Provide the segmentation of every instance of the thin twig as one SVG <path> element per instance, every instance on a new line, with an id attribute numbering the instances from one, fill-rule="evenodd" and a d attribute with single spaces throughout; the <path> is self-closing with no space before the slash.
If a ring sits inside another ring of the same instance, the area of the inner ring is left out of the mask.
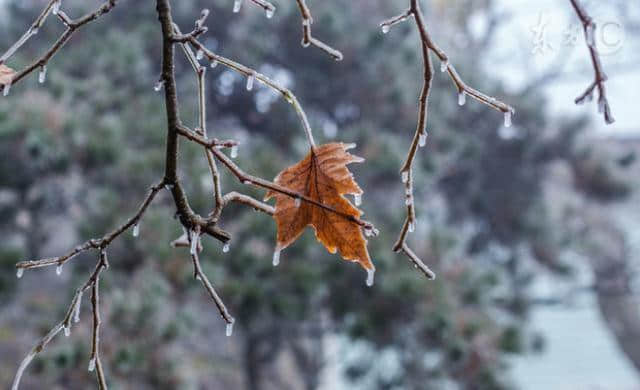
<path id="1" fill-rule="evenodd" d="M 343 54 L 322 41 L 312 36 L 311 26 L 313 23 L 313 18 L 309 8 L 304 0 L 296 0 L 299 9 L 301 14 L 303 30 L 303 37 L 301 43 L 303 47 L 314 46 L 328 54 L 337 61 L 341 61 L 343 58 Z"/>
<path id="2" fill-rule="evenodd" d="M 591 60 L 594 70 L 595 76 L 594 80 L 583 93 L 575 99 L 575 103 L 579 105 L 592 100 L 594 91 L 597 87 L 598 93 L 598 110 L 604 116 L 605 122 L 609 125 L 615 123 L 607 97 L 605 83 L 608 78 L 604 71 L 598 51 L 595 38 L 596 24 L 583 7 L 578 0 L 570 0 L 575 11 L 583 26 L 584 34 Z"/>

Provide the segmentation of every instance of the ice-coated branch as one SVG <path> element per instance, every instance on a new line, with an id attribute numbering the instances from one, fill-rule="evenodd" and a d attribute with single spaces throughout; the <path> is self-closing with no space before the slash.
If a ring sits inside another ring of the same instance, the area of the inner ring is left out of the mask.
<path id="1" fill-rule="evenodd" d="M 418 102 L 418 118 L 416 130 L 404 163 L 400 170 L 401 180 L 405 188 L 405 203 L 407 210 L 407 215 L 397 240 L 393 247 L 394 252 L 403 252 L 428 278 L 433 279 L 435 276 L 409 247 L 406 241 L 408 234 L 415 230 L 416 222 L 416 214 L 413 190 L 413 165 L 418 149 L 426 145 L 427 139 L 427 122 L 429 97 L 434 75 L 434 67 L 430 55 L 432 51 L 441 61 L 440 68 L 441 72 L 447 72 L 453 82 L 458 94 L 458 102 L 461 106 L 465 104 L 467 95 L 488 106 L 503 113 L 506 126 L 510 126 L 514 109 L 510 106 L 467 85 L 462 79 L 450 61 L 447 55 L 432 39 L 427 28 L 424 15 L 418 0 L 409 0 L 409 8 L 404 12 L 381 23 L 381 29 L 384 34 L 388 33 L 393 26 L 412 17 L 420 36 L 421 48 L 423 60 L 423 86 Z"/>
<path id="2" fill-rule="evenodd" d="M 581 95 L 575 99 L 575 103 L 579 105 L 583 104 L 588 101 L 592 101 L 596 87 L 598 91 L 598 110 L 603 116 L 607 125 L 615 123 L 607 97 L 605 83 L 608 78 L 604 71 L 598 51 L 595 38 L 596 24 L 583 7 L 578 0 L 570 0 L 575 11 L 583 26 L 584 34 L 594 71 L 595 75 L 594 80 Z"/>
<path id="3" fill-rule="evenodd" d="M 300 11 L 302 20 L 303 35 L 301 43 L 303 47 L 314 46 L 328 54 L 337 61 L 341 61 L 343 58 L 343 54 L 322 41 L 313 36 L 311 26 L 313 23 L 313 18 L 305 0 L 296 0 L 296 2 Z"/>

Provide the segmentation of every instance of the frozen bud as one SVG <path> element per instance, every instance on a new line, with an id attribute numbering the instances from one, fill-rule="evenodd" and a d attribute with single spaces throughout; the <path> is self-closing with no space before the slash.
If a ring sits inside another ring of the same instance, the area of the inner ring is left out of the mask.
<path id="1" fill-rule="evenodd" d="M 61 0 L 56 0 L 53 4 L 52 9 L 52 13 L 57 16 L 60 10 L 61 4 Z"/>
<path id="2" fill-rule="evenodd" d="M 442 61 L 440 65 L 440 71 L 444 73 L 445 72 L 446 72 L 449 66 L 449 63 L 447 59 L 446 61 Z"/>
<path id="3" fill-rule="evenodd" d="M 40 69 L 39 73 L 38 78 L 39 83 L 44 83 L 46 79 L 47 66 L 45 65 L 43 65 Z"/>
<path id="4" fill-rule="evenodd" d="M 23 275 L 24 274 L 24 270 L 23 268 L 19 268 L 18 270 L 17 268 L 16 275 L 19 280 Z"/>
<path id="5" fill-rule="evenodd" d="M 240 10 L 242 6 L 242 0 L 235 0 L 234 3 L 233 7 L 233 11 L 234 13 L 238 13 Z"/>
<path id="6" fill-rule="evenodd" d="M 459 106 L 464 106 L 466 102 L 466 94 L 464 91 L 460 91 L 458 95 L 458 102 Z"/>

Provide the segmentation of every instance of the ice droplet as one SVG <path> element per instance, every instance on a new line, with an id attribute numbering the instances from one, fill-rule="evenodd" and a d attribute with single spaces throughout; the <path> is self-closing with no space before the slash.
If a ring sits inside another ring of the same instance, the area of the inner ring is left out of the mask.
<path id="1" fill-rule="evenodd" d="M 381 27 L 381 29 L 383 34 L 387 34 L 390 30 L 390 26 L 387 24 L 383 24 Z"/>
<path id="2" fill-rule="evenodd" d="M 268 19 L 270 19 L 274 16 L 275 10 L 275 8 L 268 8 L 265 10 L 265 14 Z"/>
<path id="3" fill-rule="evenodd" d="M 306 27 L 310 26 L 311 22 L 311 20 L 307 18 L 306 18 L 302 20 L 302 25 Z"/>
<path id="4" fill-rule="evenodd" d="M 403 183 L 407 183 L 409 180 L 409 172 L 407 171 L 403 171 L 401 174 L 402 181 Z"/>
<path id="5" fill-rule="evenodd" d="M 53 15 L 58 15 L 58 14 L 60 10 L 61 4 L 61 0 L 58 0 L 53 3 L 52 10 Z"/>
<path id="6" fill-rule="evenodd" d="M 78 296 L 77 301 L 74 312 L 74 322 L 77 323 L 80 321 L 80 315 L 81 303 L 83 294 L 82 291 L 80 291 Z"/>
<path id="7" fill-rule="evenodd" d="M 154 91 L 159 92 L 163 88 L 165 81 L 163 80 L 159 80 L 154 86 Z"/>
<path id="8" fill-rule="evenodd" d="M 4 84 L 3 91 L 3 96 L 5 97 L 9 95 L 10 90 L 11 86 L 11 82 L 6 82 L 8 83 Z"/>
<path id="9" fill-rule="evenodd" d="M 233 319 L 231 322 L 227 323 L 226 328 L 226 332 L 225 332 L 227 337 L 231 337 L 233 332 L 233 328 L 234 322 Z"/>
<path id="10" fill-rule="evenodd" d="M 93 372 L 95 368 L 95 364 L 96 364 L 95 358 L 91 358 L 88 365 L 88 370 L 89 372 Z"/>
<path id="11" fill-rule="evenodd" d="M 217 67 L 218 63 L 218 61 L 214 59 L 214 61 L 213 59 L 210 63 L 210 66 L 212 69 Z"/>
<path id="12" fill-rule="evenodd" d="M 367 287 L 369 287 L 373 286 L 374 282 L 375 271 L 375 267 L 374 269 L 368 269 L 367 272 L 367 276 L 366 283 Z"/>
<path id="13" fill-rule="evenodd" d="M 226 243 L 224 244 L 222 249 L 223 253 L 228 253 L 230 249 L 230 244 L 228 243 Z"/>
<path id="14" fill-rule="evenodd" d="M 237 145 L 233 145 L 235 146 L 232 146 L 230 153 L 231 158 L 237 158 L 238 154 L 238 149 Z"/>
<path id="15" fill-rule="evenodd" d="M 370 237 L 373 236 L 373 229 L 367 227 L 367 228 L 363 229 L 365 230 L 365 235 L 366 237 Z"/>
<path id="16" fill-rule="evenodd" d="M 70 327 L 68 326 L 64 326 L 63 329 L 64 329 L 64 333 L 65 337 L 69 337 L 71 333 Z"/>
<path id="17" fill-rule="evenodd" d="M 20 268 L 16 271 L 16 275 L 19 280 L 23 275 L 24 273 L 24 269 L 22 268 Z"/>
<path id="18" fill-rule="evenodd" d="M 460 91 L 458 95 L 458 102 L 459 106 L 464 106 L 466 102 L 466 94 L 464 91 Z"/>
<path id="19" fill-rule="evenodd" d="M 247 80 L 246 87 L 247 91 L 251 91 L 253 88 L 254 83 L 255 79 L 255 74 L 251 73 L 247 78 Z"/>
<path id="20" fill-rule="evenodd" d="M 428 134 L 426 132 L 419 134 L 419 147 L 424 147 L 426 144 Z"/>
<path id="21" fill-rule="evenodd" d="M 412 196 L 408 196 L 405 201 L 405 205 L 408 206 L 414 205 L 413 204 L 413 198 Z"/>
<path id="22" fill-rule="evenodd" d="M 440 71 L 443 73 L 447 71 L 449 64 L 448 60 L 446 61 L 442 61 L 440 65 Z"/>
<path id="23" fill-rule="evenodd" d="M 196 53 L 196 59 L 198 60 L 202 60 L 204 56 L 204 51 L 202 49 L 198 49 Z"/>
<path id="24" fill-rule="evenodd" d="M 507 128 L 512 126 L 512 112 L 510 111 L 506 111 L 504 114 L 504 126 L 507 127 Z"/>
<path id="25" fill-rule="evenodd" d="M 301 45 L 306 48 L 307 47 L 309 47 L 311 43 L 310 42 L 309 40 L 304 37 L 303 38 L 301 42 Z"/>
<path id="26" fill-rule="evenodd" d="M 301 199 L 298 197 L 296 197 L 294 201 L 295 207 L 298 208 L 300 207 L 301 203 Z"/>
<path id="27" fill-rule="evenodd" d="M 133 237 L 137 237 L 139 236 L 139 232 L 140 226 L 139 228 L 139 223 L 137 223 L 133 226 L 133 230 L 132 233 Z"/>
<path id="28" fill-rule="evenodd" d="M 280 262 L 280 258 L 281 250 L 279 246 L 276 246 L 276 249 L 274 250 L 272 264 L 274 267 L 278 266 Z"/>
<path id="29" fill-rule="evenodd" d="M 56 275 L 60 276 L 62 272 L 62 264 L 60 264 L 56 266 Z"/>
<path id="30" fill-rule="evenodd" d="M 38 80 L 40 84 L 44 83 L 46 79 L 47 66 L 45 65 L 43 65 L 40 69 L 38 77 Z"/>
<path id="31" fill-rule="evenodd" d="M 39 27 L 35 26 L 37 27 L 32 27 L 30 30 L 30 34 L 33 35 L 37 35 L 39 31 Z"/>
<path id="32" fill-rule="evenodd" d="M 242 0 L 235 0 L 234 3 L 233 7 L 233 11 L 234 13 L 238 13 L 240 10 L 242 6 Z"/>
<path id="33" fill-rule="evenodd" d="M 190 254 L 192 255 L 196 255 L 197 251 L 199 238 L 199 234 L 195 231 L 192 231 L 190 237 L 191 235 L 190 250 Z"/>
<path id="34" fill-rule="evenodd" d="M 415 222 L 413 221 L 409 223 L 408 227 L 408 231 L 411 233 L 413 233 L 415 230 Z"/>
<path id="35" fill-rule="evenodd" d="M 362 201 L 362 199 L 361 194 L 358 194 L 354 195 L 354 202 L 356 206 L 360 206 Z"/>

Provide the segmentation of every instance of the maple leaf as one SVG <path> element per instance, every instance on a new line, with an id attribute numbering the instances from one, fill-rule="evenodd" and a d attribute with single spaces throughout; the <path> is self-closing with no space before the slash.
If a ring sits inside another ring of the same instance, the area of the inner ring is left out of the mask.
<path id="1" fill-rule="evenodd" d="M 0 64 L 0 85 L 2 85 L 11 84 L 11 83 L 16 72 L 12 69 L 2 64 Z"/>
<path id="2" fill-rule="evenodd" d="M 301 161 L 282 171 L 275 179 L 275 183 L 307 197 L 330 208 L 328 210 L 308 202 L 297 200 L 288 195 L 271 190 L 265 195 L 265 201 L 275 197 L 276 203 L 274 217 L 277 224 L 277 246 L 280 251 L 293 243 L 309 225 L 314 228 L 316 237 L 327 249 L 331 253 L 338 251 L 344 259 L 357 262 L 367 270 L 372 271 L 376 268 L 372 263 L 366 246 L 367 242 L 359 225 L 348 217 L 359 218 L 363 212 L 351 204 L 343 195 L 349 194 L 359 196 L 363 193 L 346 166 L 353 162 L 361 162 L 365 160 L 346 152 L 355 145 L 340 143 L 331 143 L 311 148 L 309 154 Z"/>

